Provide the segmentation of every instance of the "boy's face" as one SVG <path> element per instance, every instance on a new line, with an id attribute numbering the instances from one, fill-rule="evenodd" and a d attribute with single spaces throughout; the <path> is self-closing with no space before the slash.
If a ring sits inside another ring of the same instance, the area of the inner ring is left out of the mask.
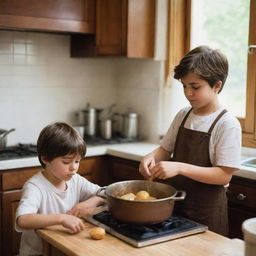
<path id="1" fill-rule="evenodd" d="M 203 79 L 199 76 L 192 72 L 190 72 L 185 76 L 181 79 L 182 85 L 183 83 L 184 92 L 185 96 L 190 103 L 196 113 L 198 112 L 203 114 L 207 112 L 207 110 L 212 109 L 215 105 L 217 101 L 217 94 L 220 88 L 218 84 L 216 86 L 212 88 L 207 81 Z"/>
<path id="2" fill-rule="evenodd" d="M 64 181 L 70 180 L 74 174 L 78 171 L 79 165 L 81 158 L 81 156 L 75 155 L 66 155 L 64 156 L 55 158 L 51 161 L 47 161 L 43 160 L 44 163 L 46 164 L 45 169 L 45 170 L 59 180 Z"/>

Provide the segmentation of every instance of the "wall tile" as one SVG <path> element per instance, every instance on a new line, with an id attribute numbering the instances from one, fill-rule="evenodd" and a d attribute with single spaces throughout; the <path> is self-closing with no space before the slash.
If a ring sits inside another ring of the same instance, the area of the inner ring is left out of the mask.
<path id="1" fill-rule="evenodd" d="M 12 54 L 13 52 L 13 46 L 11 42 L 1 42 L 0 40 L 0 54 Z"/>
<path id="2" fill-rule="evenodd" d="M 10 31 L 0 30 L 0 42 L 7 42 L 12 43 L 13 41 L 13 31 Z"/>
<path id="3" fill-rule="evenodd" d="M 29 55 L 37 55 L 38 53 L 38 48 L 36 44 L 28 43 L 26 45 L 26 53 Z"/>
<path id="4" fill-rule="evenodd" d="M 14 55 L 13 57 L 13 61 L 14 65 L 25 65 L 26 63 L 26 55 Z"/>
<path id="5" fill-rule="evenodd" d="M 26 54 L 26 44 L 24 43 L 14 43 L 13 48 L 14 55 L 15 54 Z"/>
<path id="6" fill-rule="evenodd" d="M 121 58 L 70 58 L 70 39 L 69 35 L 63 35 L 16 31 L 0 31 L 0 104 L 1 128 L 5 129 L 16 128 L 16 131 L 8 136 L 8 144 L 12 145 L 19 142 L 26 143 L 35 143 L 40 130 L 50 122 L 63 121 L 76 125 L 76 113 L 80 110 L 85 108 L 87 103 L 96 108 L 104 108 L 116 102 L 119 111 L 124 111 L 131 107 L 140 114 L 141 118 L 140 134 L 151 140 L 156 140 L 158 131 L 159 97 L 159 90 L 161 63 L 153 60 L 137 60 Z"/>
<path id="7" fill-rule="evenodd" d="M 9 65 L 13 64 L 13 56 L 11 55 L 0 55 L 0 65 Z"/>

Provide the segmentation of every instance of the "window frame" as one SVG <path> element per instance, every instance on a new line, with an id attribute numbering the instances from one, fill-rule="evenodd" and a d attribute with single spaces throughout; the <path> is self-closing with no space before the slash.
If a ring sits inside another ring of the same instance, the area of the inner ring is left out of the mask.
<path id="1" fill-rule="evenodd" d="M 190 50 L 191 26 L 191 10 L 192 0 L 169 0 L 168 42 L 167 41 L 168 48 L 166 66 L 166 78 L 172 76 L 174 67 L 178 64 L 179 60 L 184 56 L 184 54 Z M 237 117 L 242 127 L 242 146 L 256 148 L 256 49 L 253 49 L 250 54 L 248 51 L 246 92 L 246 113 L 245 118 Z M 249 30 L 248 49 L 250 45 L 256 45 L 256 33 L 252 33 L 256 30 L 256 0 L 250 0 L 250 13 Z"/>

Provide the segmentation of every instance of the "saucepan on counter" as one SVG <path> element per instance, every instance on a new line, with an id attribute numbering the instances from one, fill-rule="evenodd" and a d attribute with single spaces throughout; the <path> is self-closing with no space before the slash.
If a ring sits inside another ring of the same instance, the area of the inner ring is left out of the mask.
<path id="1" fill-rule="evenodd" d="M 5 148 L 7 144 L 7 135 L 13 131 L 15 131 L 14 127 L 13 129 L 8 130 L 0 129 L 0 150 L 5 149 Z"/>
<path id="2" fill-rule="evenodd" d="M 114 183 L 108 186 L 102 188 L 98 191 L 97 195 L 107 199 L 108 208 L 113 217 L 120 221 L 127 223 L 130 223 L 143 225 L 147 225 L 159 223 L 169 218 L 172 214 L 175 202 L 175 201 L 180 200 L 184 200 L 186 195 L 186 191 L 178 191 L 173 187 L 167 184 L 156 182 L 147 181 L 139 180 L 128 180 L 130 181 L 125 181 Z M 157 198 L 153 200 L 135 200 L 131 201 L 120 198 L 122 196 L 126 194 L 131 193 L 135 194 L 140 191 L 147 191 L 151 196 Z"/>

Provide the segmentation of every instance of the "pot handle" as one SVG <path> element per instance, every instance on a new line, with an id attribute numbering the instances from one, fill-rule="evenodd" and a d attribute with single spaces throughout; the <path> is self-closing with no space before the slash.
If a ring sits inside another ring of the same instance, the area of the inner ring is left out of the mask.
<path id="1" fill-rule="evenodd" d="M 104 199 L 107 199 L 106 192 L 105 191 L 107 186 L 103 186 L 105 187 L 101 187 L 96 193 L 96 196 L 100 197 Z M 101 194 L 102 191 L 103 191 L 105 192 Z"/>
<path id="2" fill-rule="evenodd" d="M 186 192 L 184 191 L 177 191 L 177 194 L 181 193 L 180 194 L 182 195 L 178 196 L 172 197 L 173 200 L 178 200 L 176 201 L 180 200 L 184 200 L 186 196 Z"/>

